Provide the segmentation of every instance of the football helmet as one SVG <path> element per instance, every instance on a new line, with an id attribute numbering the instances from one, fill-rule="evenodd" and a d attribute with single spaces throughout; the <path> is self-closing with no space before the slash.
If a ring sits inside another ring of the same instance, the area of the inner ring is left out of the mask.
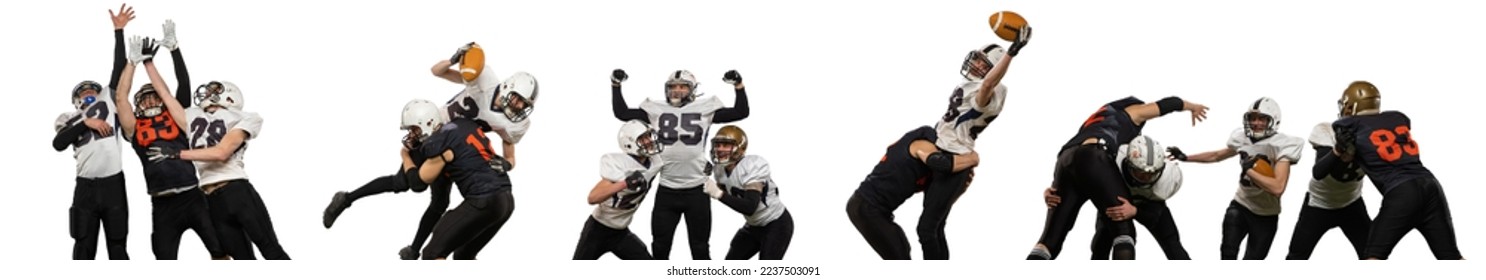
<path id="1" fill-rule="evenodd" d="M 647 157 L 660 154 L 663 150 L 663 145 L 661 145 L 655 129 L 644 122 L 639 120 L 630 120 L 621 127 L 618 133 L 618 143 L 621 150 L 630 155 L 638 157 Z"/>
<path id="2" fill-rule="evenodd" d="M 137 117 L 154 117 L 159 115 L 164 112 L 164 101 L 159 95 L 152 85 L 147 83 L 141 86 L 140 90 L 135 94 L 134 99 L 135 105 L 134 112 Z M 140 105 L 145 101 L 152 98 L 157 102 L 154 105 L 147 107 Z"/>
<path id="3" fill-rule="evenodd" d="M 1244 114 L 1243 123 L 1243 127 L 1245 131 L 1245 135 L 1252 138 L 1261 139 L 1275 135 L 1281 122 L 1281 113 L 1279 105 L 1274 99 L 1267 97 L 1262 97 L 1251 105 L 1249 110 Z M 1262 117 L 1269 119 L 1266 128 L 1262 131 L 1254 131 L 1249 120 Z"/>
<path id="4" fill-rule="evenodd" d="M 1374 85 L 1366 81 L 1353 81 L 1344 92 L 1342 96 L 1338 101 L 1339 112 L 1339 116 L 1349 116 L 1363 114 L 1377 113 L 1380 109 L 1380 92 Z"/>
<path id="5" fill-rule="evenodd" d="M 76 108 L 81 109 L 89 105 L 97 100 L 97 96 L 101 96 L 103 87 L 102 85 L 94 81 L 88 80 L 87 81 L 83 81 L 76 85 L 72 91 L 71 99 L 73 104 Z M 84 97 L 81 95 L 88 90 L 93 90 L 96 96 Z"/>
<path id="6" fill-rule="evenodd" d="M 1141 188 L 1148 188 L 1160 177 L 1166 165 L 1165 160 L 1165 153 L 1166 149 L 1155 140 L 1145 135 L 1139 135 L 1125 146 L 1125 158 L 1122 165 L 1123 173 L 1130 185 Z"/>
<path id="7" fill-rule="evenodd" d="M 404 143 L 420 143 L 432 135 L 436 130 L 438 126 L 446 122 L 440 110 L 439 106 L 430 101 L 422 99 L 414 99 L 405 104 L 401 114 L 401 129 L 410 131 L 404 140 Z"/>
<path id="8" fill-rule="evenodd" d="M 697 95 L 696 90 L 699 83 L 693 74 L 686 70 L 677 70 L 669 76 L 665 84 L 666 99 L 672 106 L 681 107 L 693 101 Z M 683 92 L 672 92 L 671 87 L 674 85 L 686 85 L 687 89 Z"/>
<path id="9" fill-rule="evenodd" d="M 989 70 L 994 68 L 995 64 L 1001 60 L 1006 54 L 1005 49 L 997 44 L 989 44 L 977 49 L 969 51 L 962 63 L 961 73 L 966 79 L 971 81 L 983 79 L 985 74 L 989 73 Z M 973 63 L 976 59 L 982 61 L 987 65 L 986 72 L 977 75 Z"/>
<path id="10" fill-rule="evenodd" d="M 538 82 L 533 76 L 525 72 L 517 72 L 502 82 L 492 93 L 490 102 L 484 102 L 488 109 L 481 112 L 481 119 L 493 119 L 494 114 L 501 114 L 512 122 L 519 122 L 525 120 L 534 110 L 535 102 L 539 92 Z M 523 105 L 519 108 L 510 105 L 519 101 Z"/>
<path id="11" fill-rule="evenodd" d="M 199 86 L 194 94 L 194 99 L 198 107 L 204 108 L 212 106 L 218 106 L 235 110 L 242 110 L 244 101 L 240 89 L 231 82 L 221 81 L 213 81 Z"/>
<path id="12" fill-rule="evenodd" d="M 714 164 L 719 167 L 724 167 L 730 164 L 735 163 L 743 157 L 747 149 L 748 141 L 746 134 L 742 129 L 734 125 L 728 125 L 719 129 L 715 136 L 712 139 L 711 158 Z M 718 146 L 722 144 L 726 144 L 734 146 L 730 151 L 719 151 Z"/>

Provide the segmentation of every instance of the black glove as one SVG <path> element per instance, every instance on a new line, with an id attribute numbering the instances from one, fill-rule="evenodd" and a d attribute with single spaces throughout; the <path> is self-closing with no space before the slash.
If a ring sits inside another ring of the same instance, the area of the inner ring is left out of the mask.
<path id="1" fill-rule="evenodd" d="M 624 70 L 620 69 L 614 69 L 611 75 L 611 82 L 616 84 L 624 82 L 628 79 L 628 75 Z"/>
<path id="2" fill-rule="evenodd" d="M 637 190 L 649 184 L 646 182 L 644 174 L 640 171 L 632 171 L 625 179 L 626 187 L 630 190 Z"/>
<path id="3" fill-rule="evenodd" d="M 399 251 L 399 255 L 402 260 L 417 260 L 421 254 L 417 250 L 413 248 L 414 247 L 410 245 L 406 246 Z"/>
<path id="4" fill-rule="evenodd" d="M 490 160 L 489 164 L 492 170 L 500 173 L 504 173 L 512 168 L 512 164 L 506 160 L 502 157 L 496 156 Z"/>
<path id="5" fill-rule="evenodd" d="M 1019 52 L 1029 41 L 1032 34 L 1032 28 L 1029 26 L 1023 26 L 1022 30 L 1017 30 L 1015 40 L 1009 48 L 1008 47 L 1007 54 L 1010 56 L 1014 57 L 1019 54 Z"/>
<path id="6" fill-rule="evenodd" d="M 155 39 L 151 38 L 144 38 L 142 42 L 141 53 L 147 57 L 140 62 L 147 63 L 152 62 L 153 59 L 158 52 L 159 46 Z"/>
<path id="7" fill-rule="evenodd" d="M 1187 155 L 1183 152 L 1177 147 L 1172 146 L 1167 148 L 1168 156 L 1173 159 L 1180 161 L 1187 161 L 1188 159 Z"/>
<path id="8" fill-rule="evenodd" d="M 460 47 L 456 52 L 450 59 L 449 61 L 454 64 L 459 64 L 462 60 L 462 59 L 471 47 L 475 45 L 475 42 L 472 42 Z"/>
<path id="9" fill-rule="evenodd" d="M 742 82 L 742 78 L 740 74 L 735 70 L 729 70 L 724 74 L 723 81 L 728 84 L 735 85 Z"/>
<path id="10" fill-rule="evenodd" d="M 149 160 L 157 163 L 169 159 L 180 159 L 180 152 L 178 149 L 171 147 L 151 147 L 146 153 Z"/>

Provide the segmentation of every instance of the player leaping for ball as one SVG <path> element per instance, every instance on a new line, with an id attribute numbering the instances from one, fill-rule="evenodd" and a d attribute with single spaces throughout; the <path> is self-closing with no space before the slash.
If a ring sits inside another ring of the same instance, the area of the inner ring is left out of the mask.
<path id="1" fill-rule="evenodd" d="M 938 136 L 936 147 L 940 151 L 931 156 L 928 162 L 935 172 L 931 173 L 930 184 L 924 191 L 925 206 L 923 215 L 918 224 L 918 234 L 923 246 L 925 260 L 949 260 L 949 248 L 944 230 L 953 204 L 967 189 L 969 177 L 973 169 L 954 172 L 950 170 L 953 156 L 974 153 L 975 142 L 988 125 L 1000 115 L 1006 99 L 1007 88 L 1001 81 L 1006 74 L 1013 59 L 1029 41 L 1032 33 L 1031 27 L 1024 24 L 1016 30 L 1011 47 L 1003 49 L 1000 45 L 992 44 L 981 47 L 969 52 L 962 63 L 961 74 L 966 80 L 957 86 L 950 97 L 948 110 L 938 121 L 935 127 Z"/>
<path id="2" fill-rule="evenodd" d="M 1186 155 L 1176 146 L 1168 148 L 1172 158 L 1177 160 L 1202 163 L 1216 163 L 1239 155 L 1241 165 L 1238 189 L 1228 207 L 1223 221 L 1223 236 L 1220 253 L 1223 260 L 1238 260 L 1239 244 L 1246 243 L 1244 260 L 1265 260 L 1276 234 L 1281 208 L 1280 199 L 1288 184 L 1292 165 L 1300 163 L 1305 140 L 1278 132 L 1281 120 L 1280 106 L 1273 98 L 1264 97 L 1252 103 L 1244 115 L 1243 127 L 1232 132 L 1225 148 L 1191 155 Z"/>
<path id="3" fill-rule="evenodd" d="M 728 123 L 742 120 L 749 116 L 749 106 L 741 75 L 734 69 L 723 74 L 723 81 L 733 86 L 735 94 L 734 108 L 726 108 L 716 96 L 696 101 L 698 82 L 691 72 L 684 70 L 672 72 L 665 83 L 666 103 L 647 99 L 636 109 L 629 108 L 622 94 L 621 83 L 628 79 L 627 73 L 617 68 L 611 75 L 614 116 L 622 121 L 644 120 L 657 126 L 661 143 L 666 147 L 661 155 L 669 164 L 662 170 L 652 215 L 653 252 L 655 259 L 668 259 L 677 225 L 685 215 L 689 244 L 694 260 L 710 260 L 709 239 L 711 231 L 711 199 L 703 192 L 703 186 L 712 168 L 704 149 L 710 126 L 715 123 Z"/>
<path id="4" fill-rule="evenodd" d="M 1063 202 L 1047 211 L 1047 220 L 1040 239 L 1028 255 L 1027 260 L 1048 260 L 1056 258 L 1084 203 L 1092 200 L 1099 210 L 1128 204 L 1131 196 L 1115 159 L 1120 145 L 1128 144 L 1141 133 L 1144 125 L 1149 121 L 1177 111 L 1189 111 L 1194 126 L 1206 117 L 1208 107 L 1173 96 L 1149 104 L 1134 97 L 1128 97 L 1105 104 L 1087 118 L 1073 138 L 1062 146 L 1055 166 L 1053 187 Z M 1126 217 L 1109 217 L 1114 221 L 1108 224 L 1115 238 L 1112 247 L 1113 259 L 1122 260 L 1134 259 L 1134 224 Z M 1139 215 L 1138 207 L 1135 212 L 1128 215 Z"/>
<path id="5" fill-rule="evenodd" d="M 1362 259 L 1386 260 L 1396 245 L 1409 231 L 1417 229 L 1425 239 L 1435 257 L 1440 260 L 1464 260 L 1457 244 L 1451 214 L 1444 191 L 1432 172 L 1422 164 L 1418 145 L 1411 130 L 1411 120 L 1399 111 L 1380 111 L 1381 94 L 1374 85 L 1365 81 L 1356 81 L 1349 86 L 1338 101 L 1342 117 L 1332 124 L 1337 143 L 1332 152 L 1341 159 L 1342 163 L 1358 162 L 1383 197 L 1381 206 L 1371 225 L 1366 248 Z"/>
<path id="6" fill-rule="evenodd" d="M 153 251 L 158 260 L 176 260 L 182 234 L 188 229 L 194 231 L 214 259 L 228 259 L 227 254 L 222 250 L 211 220 L 206 197 L 200 188 L 195 166 L 189 161 L 178 159 L 150 160 L 149 151 L 163 148 L 178 149 L 188 149 L 188 140 L 181 128 L 186 126 L 184 108 L 173 96 L 155 67 L 152 59 L 159 48 L 152 39 L 142 39 L 137 36 L 131 39 L 130 61 L 144 64 L 151 83 L 143 85 L 135 97 L 135 103 L 129 104 L 127 95 L 115 95 L 115 102 L 121 111 L 128 111 L 134 114 L 119 114 L 122 129 L 142 162 L 153 211 L 153 230 L 151 236 Z M 132 77 L 132 67 L 127 65 L 119 88 L 128 88 L 127 83 Z"/>
<path id="7" fill-rule="evenodd" d="M 618 131 L 618 143 L 622 153 L 608 153 L 600 159 L 600 179 L 587 195 L 587 203 L 596 206 L 584 225 L 573 256 L 573 260 L 596 260 L 607 252 L 623 260 L 647 260 L 653 258 L 644 242 L 629 229 L 633 216 L 651 188 L 651 182 L 660 172 L 665 163 L 659 156 L 663 149 L 659 142 L 656 130 L 648 124 L 638 120 L 629 120 Z"/>

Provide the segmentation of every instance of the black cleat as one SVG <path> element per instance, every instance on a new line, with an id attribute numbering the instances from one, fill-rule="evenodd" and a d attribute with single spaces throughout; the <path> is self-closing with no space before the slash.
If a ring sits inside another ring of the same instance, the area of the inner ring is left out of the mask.
<path id="1" fill-rule="evenodd" d="M 415 250 L 413 246 L 409 245 L 402 248 L 399 252 L 400 258 L 403 260 L 418 260 L 421 254 Z"/>
<path id="2" fill-rule="evenodd" d="M 347 198 L 348 192 L 337 192 L 333 197 L 331 202 L 327 207 L 323 215 L 323 225 L 328 229 L 330 228 L 338 217 L 345 209 L 349 207 L 350 203 Z"/>

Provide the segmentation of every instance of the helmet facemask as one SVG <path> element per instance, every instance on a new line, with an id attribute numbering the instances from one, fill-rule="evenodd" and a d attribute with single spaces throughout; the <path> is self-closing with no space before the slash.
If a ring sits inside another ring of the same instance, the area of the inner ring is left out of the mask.
<path id="1" fill-rule="evenodd" d="M 194 93 L 193 100 L 196 101 L 196 106 L 203 108 L 220 107 L 226 107 L 226 105 L 222 103 L 224 89 L 222 84 L 218 82 L 212 82 L 199 86 Z"/>
<path id="2" fill-rule="evenodd" d="M 690 72 L 683 70 L 679 70 L 670 75 L 665 85 L 666 95 L 666 99 L 670 105 L 677 107 L 682 107 L 692 102 L 699 95 L 695 92 L 699 84 L 695 78 Z"/>
<path id="3" fill-rule="evenodd" d="M 1276 134 L 1277 120 L 1269 115 L 1255 111 L 1245 112 L 1243 125 L 1246 136 L 1256 139 L 1265 139 Z"/>
<path id="4" fill-rule="evenodd" d="M 501 97 L 502 107 L 501 105 L 502 111 L 509 120 L 513 122 L 519 122 L 525 119 L 533 112 L 534 108 L 531 100 L 528 99 L 513 91 L 512 92 L 508 92 Z"/>
<path id="5" fill-rule="evenodd" d="M 1000 46 L 995 44 L 991 44 L 980 49 L 969 51 L 962 63 L 961 75 L 965 78 L 970 81 L 982 80 L 993 69 L 994 65 L 1005 53 Z"/>
<path id="6" fill-rule="evenodd" d="M 135 95 L 135 113 L 136 117 L 154 117 L 163 113 L 164 109 L 164 101 L 150 84 L 145 84 Z"/>
<path id="7" fill-rule="evenodd" d="M 88 106 L 97 101 L 97 96 L 102 92 L 102 86 L 96 82 L 90 81 L 84 81 L 75 86 L 72 92 L 72 101 L 75 107 L 80 110 Z"/>
<path id="8" fill-rule="evenodd" d="M 636 150 L 631 154 L 642 157 L 647 157 L 657 155 L 663 152 L 663 147 L 660 143 L 658 136 L 654 129 L 648 129 L 642 134 L 635 139 Z"/>

